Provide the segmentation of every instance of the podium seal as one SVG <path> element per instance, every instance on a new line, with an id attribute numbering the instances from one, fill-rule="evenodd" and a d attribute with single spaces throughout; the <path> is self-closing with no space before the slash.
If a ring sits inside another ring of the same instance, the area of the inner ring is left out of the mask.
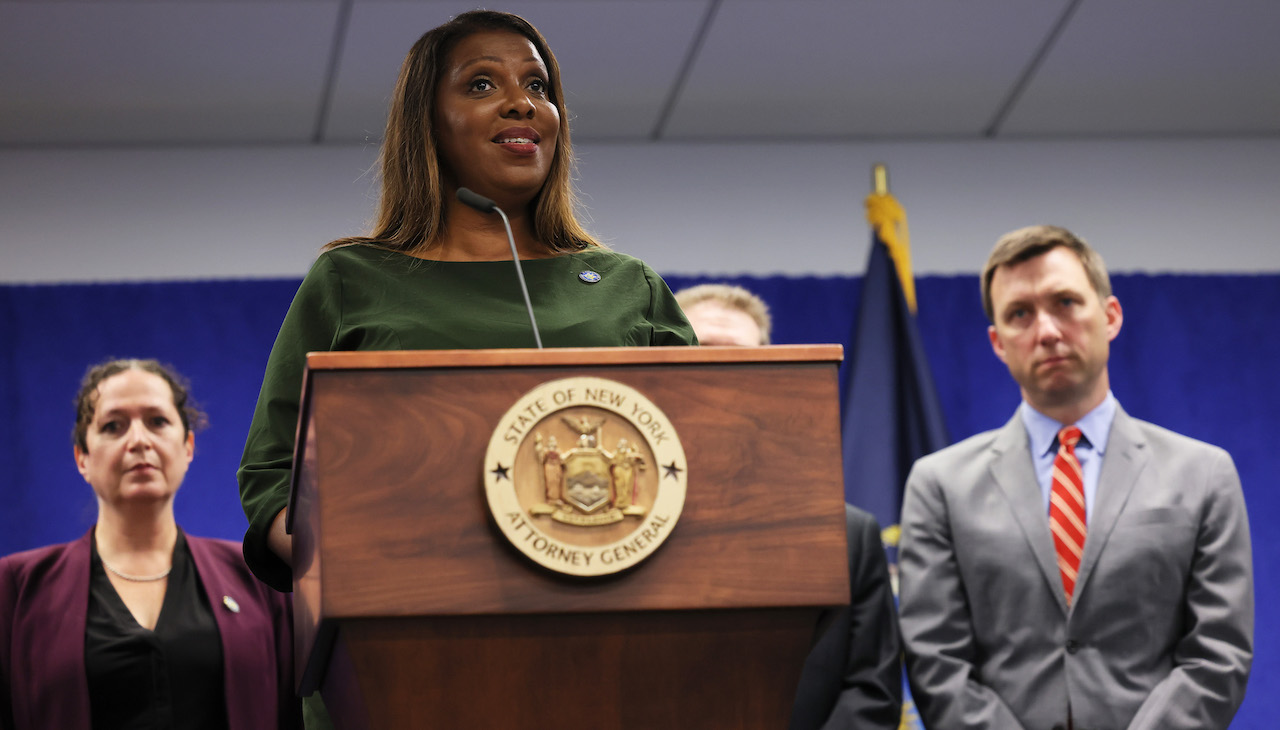
<path id="1" fill-rule="evenodd" d="M 603 378 L 581 377 L 549 381 L 524 394 L 502 417 L 492 435 L 486 454 L 483 477 L 488 505 L 498 527 L 515 548 L 540 565 L 557 572 L 579 576 L 607 575 L 631 568 L 649 557 L 670 536 L 683 508 L 687 486 L 687 464 L 683 447 L 669 419 L 654 403 L 630 386 Z"/>

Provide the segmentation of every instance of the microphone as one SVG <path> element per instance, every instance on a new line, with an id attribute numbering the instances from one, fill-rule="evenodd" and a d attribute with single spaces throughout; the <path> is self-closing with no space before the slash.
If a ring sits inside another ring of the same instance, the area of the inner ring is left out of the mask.
<path id="1" fill-rule="evenodd" d="M 494 201 L 478 194 L 465 187 L 457 188 L 456 194 L 457 198 L 465 204 L 481 212 L 487 213 L 497 211 L 501 212 Z"/>
<path id="2" fill-rule="evenodd" d="M 508 217 L 496 204 L 493 200 L 480 195 L 463 186 L 456 190 L 456 196 L 460 202 L 483 213 L 496 212 L 502 219 L 512 254 L 518 279 L 526 306 L 537 349 L 543 349 L 538 327 L 523 272 L 521 263 Z"/>

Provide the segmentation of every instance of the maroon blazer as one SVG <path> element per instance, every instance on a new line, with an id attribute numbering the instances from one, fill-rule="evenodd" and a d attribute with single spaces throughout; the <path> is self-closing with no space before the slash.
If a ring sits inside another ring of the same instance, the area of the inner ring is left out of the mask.
<path id="1" fill-rule="evenodd" d="M 90 730 L 91 718 L 85 663 L 85 636 L 90 580 L 90 532 L 73 542 L 36 549 L 0 558 L 0 730 Z M 227 715 L 230 730 L 266 730 L 301 727 L 299 700 L 293 694 L 292 612 L 285 595 L 273 591 L 248 572 L 238 543 L 187 535 L 187 543 L 216 620 L 222 644 Z"/>

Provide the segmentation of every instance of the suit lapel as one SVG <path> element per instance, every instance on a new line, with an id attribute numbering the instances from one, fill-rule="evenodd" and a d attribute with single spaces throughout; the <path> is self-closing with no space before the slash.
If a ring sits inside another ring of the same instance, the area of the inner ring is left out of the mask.
<path id="1" fill-rule="evenodd" d="M 1028 436 L 1019 414 L 1013 417 L 999 433 L 992 446 L 993 456 L 991 470 L 994 481 L 1004 494 L 1054 598 L 1065 616 L 1067 608 L 1048 522 L 1048 517 L 1033 467 Z"/>
<path id="2" fill-rule="evenodd" d="M 202 538 L 186 536 L 188 549 L 195 563 L 199 578 L 206 592 L 219 632 L 224 654 L 224 663 L 229 669 L 233 660 L 230 650 L 241 636 L 241 625 L 235 618 L 239 612 L 236 591 L 226 584 L 217 556 L 212 554 L 211 546 Z M 247 600 L 247 596 L 239 595 L 240 600 Z M 232 604 L 238 607 L 234 610 L 230 609 Z M 230 605 L 226 602 L 228 598 L 232 599 Z"/>
<path id="3" fill-rule="evenodd" d="M 1136 422 L 1118 405 L 1100 472 L 1095 504 L 1090 521 L 1076 587 L 1076 601 L 1080 599 L 1103 549 L 1134 487 L 1150 456 L 1146 443 Z"/>
<path id="4" fill-rule="evenodd" d="M 55 678 L 55 670 L 37 671 L 26 677 L 16 675 L 12 678 L 13 686 L 24 694 L 20 706 L 15 695 L 15 708 L 18 726 L 22 726 L 22 715 L 53 721 L 48 726 L 89 729 L 91 722 L 90 700 L 85 669 L 85 636 L 91 577 L 91 543 L 93 532 L 92 527 L 83 537 L 64 546 L 35 590 L 23 599 L 30 604 L 21 609 L 30 628 L 10 647 L 28 656 L 39 655 L 41 664 L 67 674 L 69 689 L 54 693 L 39 683 Z M 3 713 L 0 713 L 0 726 L 4 725 Z"/>

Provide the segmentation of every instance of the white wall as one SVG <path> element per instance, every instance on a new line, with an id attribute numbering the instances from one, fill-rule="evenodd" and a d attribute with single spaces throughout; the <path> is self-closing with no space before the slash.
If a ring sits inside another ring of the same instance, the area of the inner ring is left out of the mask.
<path id="1" fill-rule="evenodd" d="M 727 144 L 579 145 L 581 190 L 595 231 L 618 249 L 641 256 L 663 273 L 860 274 L 866 258 L 867 234 L 861 206 L 874 161 L 889 164 L 892 190 L 908 211 L 916 273 L 975 272 L 997 236 L 1015 227 L 1044 221 L 1065 225 L 1094 243 L 1114 271 L 1280 272 L 1280 138 L 1225 140 Z M 301 276 L 323 242 L 363 231 L 377 193 L 369 169 L 377 153 L 373 147 L 233 147 L 227 148 L 0 149 L 0 283 Z"/>

